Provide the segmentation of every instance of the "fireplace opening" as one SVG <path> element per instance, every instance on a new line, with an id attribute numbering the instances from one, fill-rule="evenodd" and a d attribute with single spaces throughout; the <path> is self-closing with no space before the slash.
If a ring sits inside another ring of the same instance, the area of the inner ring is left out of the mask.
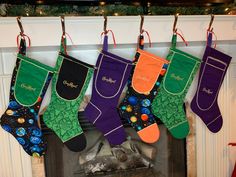
<path id="1" fill-rule="evenodd" d="M 87 148 L 81 152 L 71 152 L 50 129 L 46 127 L 42 120 L 41 124 L 47 144 L 47 151 L 44 159 L 45 171 L 46 177 L 90 177 L 94 176 L 101 177 L 177 177 L 187 177 L 186 140 L 179 140 L 172 137 L 168 132 L 164 125 L 158 122 L 161 134 L 160 140 L 153 144 L 147 144 L 141 141 L 134 130 L 127 124 L 126 120 L 122 120 L 127 132 L 128 137 L 126 142 L 119 146 L 111 147 L 100 132 L 96 130 L 94 126 L 85 119 L 83 112 L 79 112 L 80 123 L 85 133 L 87 141 Z"/>

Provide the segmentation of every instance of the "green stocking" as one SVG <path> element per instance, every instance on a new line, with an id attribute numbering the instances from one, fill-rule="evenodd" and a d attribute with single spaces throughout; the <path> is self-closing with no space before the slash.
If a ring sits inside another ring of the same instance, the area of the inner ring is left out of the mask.
<path id="1" fill-rule="evenodd" d="M 179 139 L 184 138 L 188 135 L 189 131 L 189 126 L 188 122 L 186 118 L 185 112 L 183 109 L 183 103 L 188 90 L 197 71 L 201 60 L 197 58 L 180 50 L 176 49 L 176 40 L 177 36 L 173 34 L 172 41 L 172 46 L 167 57 L 167 60 L 171 60 L 165 76 L 161 85 L 160 90 L 158 94 L 155 98 L 152 104 L 152 111 L 155 116 L 159 117 L 174 137 Z"/>
<path id="2" fill-rule="evenodd" d="M 46 150 L 46 144 L 44 141 L 43 134 L 38 124 L 38 113 L 40 109 L 41 105 L 43 99 L 54 72 L 54 69 L 36 60 L 29 58 L 25 55 L 26 53 L 25 40 L 21 38 L 21 41 L 18 55 L 17 56 L 16 64 L 13 71 L 10 88 L 10 94 L 8 107 L 0 119 L 0 123 L 2 128 L 14 136 L 18 142 L 28 154 L 32 156 L 37 157 L 44 155 Z"/>
<path id="3" fill-rule="evenodd" d="M 52 79 L 52 92 L 51 101 L 48 107 L 43 116 L 44 121 L 47 126 L 52 129 L 68 148 L 73 151 L 79 151 L 83 150 L 86 146 L 86 139 L 84 135 L 81 127 L 78 120 L 78 110 L 81 103 L 84 97 L 87 88 L 94 71 L 93 66 L 73 58 L 65 54 L 64 54 L 66 39 L 63 39 L 65 46 L 61 45 L 61 51 L 59 54 L 55 68 L 56 72 Z"/>

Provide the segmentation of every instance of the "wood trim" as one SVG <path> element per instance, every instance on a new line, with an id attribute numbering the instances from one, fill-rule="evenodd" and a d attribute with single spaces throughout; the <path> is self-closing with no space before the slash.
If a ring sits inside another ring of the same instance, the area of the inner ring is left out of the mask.
<path id="1" fill-rule="evenodd" d="M 196 137 L 195 139 L 196 133 L 196 125 L 195 121 L 196 117 L 194 113 L 191 111 L 190 104 L 188 102 L 184 105 L 186 105 L 186 116 L 189 122 L 190 130 L 190 132 L 186 139 L 187 157 L 187 177 L 197 177 L 197 173 L 196 158 Z"/>

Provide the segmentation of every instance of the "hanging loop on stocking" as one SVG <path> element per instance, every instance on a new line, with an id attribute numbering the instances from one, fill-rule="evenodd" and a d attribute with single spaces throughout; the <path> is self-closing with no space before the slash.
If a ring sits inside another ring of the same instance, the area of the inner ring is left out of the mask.
<path id="1" fill-rule="evenodd" d="M 144 37 L 141 33 L 138 37 L 137 42 L 137 46 L 136 50 L 141 49 L 143 50 L 144 48 Z"/>
<path id="2" fill-rule="evenodd" d="M 115 36 L 112 30 L 107 30 L 106 32 L 102 32 L 101 34 L 101 38 L 104 34 L 105 36 L 110 32 L 111 32 L 113 40 L 114 46 L 115 49 L 116 47 L 116 43 Z"/>
<path id="3" fill-rule="evenodd" d="M 103 49 L 106 50 L 108 49 L 108 42 L 106 37 L 109 32 L 111 32 L 113 40 L 114 45 L 114 49 L 116 47 L 116 43 L 115 36 L 112 30 L 107 30 L 107 16 L 104 16 L 104 25 L 103 32 L 101 34 L 101 39 L 104 34 L 105 36 L 103 45 Z"/>
<path id="4" fill-rule="evenodd" d="M 17 47 L 20 53 L 21 51 L 26 49 L 21 49 L 26 47 L 25 44 L 28 39 L 28 46 L 30 49 L 31 43 L 31 41 L 28 35 L 25 34 L 24 31 L 21 20 L 21 17 L 20 16 L 16 18 L 17 20 L 18 25 L 20 29 L 20 33 L 18 34 L 16 39 L 17 43 Z M 25 52 L 25 51 L 23 52 L 24 54 Z M 19 41 L 22 40 L 21 42 Z"/>
<path id="5" fill-rule="evenodd" d="M 188 45 L 188 43 L 185 39 L 183 33 L 180 29 L 177 28 L 175 34 L 181 37 L 182 41 L 184 42 L 187 47 Z M 178 32 L 179 29 L 180 32 Z"/>
<path id="6" fill-rule="evenodd" d="M 213 30 L 212 31 L 208 31 L 207 29 L 207 41 L 206 41 L 208 46 L 211 46 L 212 44 L 212 36 L 214 35 L 215 40 L 214 41 L 214 48 L 216 48 L 217 38 L 217 37 Z"/>

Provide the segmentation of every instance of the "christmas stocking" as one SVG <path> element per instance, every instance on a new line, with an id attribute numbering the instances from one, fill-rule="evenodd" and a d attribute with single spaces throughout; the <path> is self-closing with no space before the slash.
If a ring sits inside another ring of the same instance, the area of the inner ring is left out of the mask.
<path id="1" fill-rule="evenodd" d="M 223 122 L 222 116 L 217 102 L 219 91 L 231 60 L 231 57 L 211 47 L 212 33 L 209 33 L 208 38 L 208 46 L 206 46 L 205 52 L 202 61 L 200 69 L 198 84 L 197 90 L 195 95 L 191 103 L 191 108 L 202 120 L 206 125 L 211 132 L 216 133 L 221 129 Z"/>
<path id="2" fill-rule="evenodd" d="M 131 71 L 132 66 L 132 62 L 122 58 L 107 51 L 107 42 L 109 36 L 105 35 L 104 40 L 104 45 L 103 49 L 98 58 L 96 65 L 97 68 L 94 73 L 92 93 L 91 99 L 88 105 L 85 109 L 85 115 L 89 121 L 93 123 L 96 127 L 98 129 L 102 132 L 107 139 L 111 145 L 118 145 L 125 141 L 126 137 L 125 131 L 119 116 L 117 109 L 118 100 L 123 89 L 127 81 Z"/>
<path id="3" fill-rule="evenodd" d="M 21 44 L 19 53 L 17 56 L 16 65 L 13 72 L 11 81 L 10 92 L 10 100 L 7 109 L 0 119 L 0 123 L 3 129 L 12 134 L 16 139 L 19 143 L 29 155 L 38 157 L 44 154 L 46 149 L 46 146 L 43 140 L 42 132 L 38 125 L 38 113 L 43 99 L 53 74 L 54 69 L 39 62 L 35 60 L 29 58 L 25 56 L 25 43 L 24 39 L 21 39 Z"/>
<path id="4" fill-rule="evenodd" d="M 119 107 L 119 112 L 121 117 L 125 118 L 137 132 L 140 137 L 144 142 L 148 143 L 152 143 L 156 142 L 159 138 L 160 133 L 154 116 L 151 111 L 151 103 L 157 93 L 162 79 L 166 71 L 168 65 L 168 61 L 140 49 L 138 49 L 135 58 L 134 62 L 136 63 L 136 67 L 133 69 L 128 82 L 128 88 L 126 96 L 122 102 Z M 140 35 L 140 48 L 143 48 L 143 35 Z"/>
<path id="5" fill-rule="evenodd" d="M 176 44 L 176 40 L 177 36 L 173 34 L 172 41 L 172 46 L 168 55 L 167 59 L 171 61 L 168 67 L 167 72 L 160 87 L 160 90 L 158 94 L 155 98 L 152 104 L 152 112 L 158 117 L 159 117 L 174 137 L 179 139 L 184 138 L 188 135 L 189 129 L 189 125 L 187 120 L 185 114 L 183 107 L 183 103 L 189 87 L 191 84 L 196 72 L 198 69 L 200 63 L 199 59 L 186 53 L 175 48 Z"/>
<path id="6" fill-rule="evenodd" d="M 86 146 L 86 139 L 78 120 L 77 114 L 79 106 L 83 99 L 87 88 L 94 71 L 93 66 L 83 62 L 64 54 L 64 49 L 61 44 L 61 51 L 58 56 L 56 66 L 55 68 L 58 72 L 53 76 L 52 83 L 52 92 L 51 101 L 43 116 L 44 121 L 47 126 L 52 129 L 63 142 L 69 149 L 76 152 L 83 150 Z M 62 40 L 66 43 L 66 39 L 62 38 Z"/>

